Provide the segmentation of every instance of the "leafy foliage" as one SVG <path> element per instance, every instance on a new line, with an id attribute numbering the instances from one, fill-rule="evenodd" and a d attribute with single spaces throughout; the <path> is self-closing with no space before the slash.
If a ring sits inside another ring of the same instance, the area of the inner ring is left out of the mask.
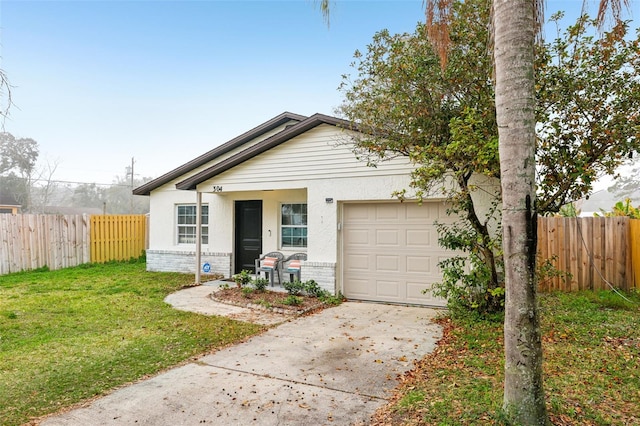
<path id="1" fill-rule="evenodd" d="M 631 200 L 628 198 L 623 201 L 618 201 L 613 207 L 611 212 L 603 212 L 603 217 L 615 217 L 624 216 L 629 217 L 635 219 L 640 219 L 640 206 L 634 208 L 631 204 Z M 597 213 L 594 215 L 599 216 Z"/>
<path id="2" fill-rule="evenodd" d="M 394 194 L 399 198 L 446 197 L 450 204 L 450 213 L 461 218 L 455 225 L 442 228 L 440 243 L 468 254 L 467 260 L 460 257 L 444 262 L 445 281 L 435 290 L 460 304 L 491 312 L 501 305 L 503 283 L 501 237 L 497 207 L 501 202 L 499 192 L 487 193 L 477 178 L 500 179 L 500 171 L 491 56 L 487 52 L 489 37 L 487 26 L 491 4 L 488 0 L 453 2 L 449 32 L 450 44 L 447 62 L 443 66 L 429 39 L 424 24 L 418 24 L 414 33 L 391 35 L 386 29 L 377 33 L 364 53 L 356 51 L 352 65 L 356 76 L 344 75 L 340 88 L 345 99 L 338 112 L 354 123 L 359 131 L 353 149 L 359 158 L 371 165 L 399 156 L 408 157 L 415 166 L 410 188 L 398 189 Z M 588 195 L 595 180 L 603 174 L 612 173 L 634 151 L 639 150 L 640 114 L 640 37 L 628 39 L 627 23 L 618 24 L 599 41 L 591 35 L 597 24 L 584 16 L 552 43 L 540 44 L 536 51 L 537 131 L 537 214 L 557 213 L 563 205 Z M 491 197 L 492 208 L 481 212 L 477 200 L 482 198 L 484 203 Z M 456 279 L 465 289 L 455 289 Z"/>
<path id="3" fill-rule="evenodd" d="M 395 192 L 399 198 L 420 198 L 435 194 L 446 197 L 450 204 L 450 213 L 461 218 L 457 225 L 444 229 L 452 233 L 450 240 L 457 239 L 457 248 L 472 254 L 477 261 L 486 265 L 484 289 L 501 288 L 499 277 L 499 240 L 493 238 L 497 231 L 496 208 L 498 200 L 490 191 L 486 192 L 476 179 L 482 175 L 485 181 L 493 179 L 494 191 L 499 175 L 499 166 L 494 98 L 490 75 L 491 59 L 487 52 L 489 34 L 485 22 L 489 20 L 490 1 L 456 2 L 453 7 L 454 16 L 449 33 L 452 42 L 446 66 L 442 65 L 427 36 L 424 24 L 418 24 L 414 34 L 391 35 L 386 29 L 376 34 L 365 55 L 356 51 L 353 67 L 358 72 L 355 81 L 345 74 L 341 88 L 346 98 L 338 111 L 357 125 L 359 131 L 354 149 L 357 156 L 372 165 L 396 156 L 407 156 L 416 167 L 412 175 L 411 192 L 406 188 Z M 459 258 L 444 266 L 454 268 L 440 291 L 445 293 L 454 292 L 452 279 L 463 276 L 466 260 Z M 484 212 L 478 210 L 473 198 L 479 195 L 494 199 L 491 208 Z"/>
<path id="4" fill-rule="evenodd" d="M 303 300 L 301 297 L 291 294 L 289 294 L 283 301 L 282 303 L 286 305 L 295 306 L 302 304 Z"/>
<path id="5" fill-rule="evenodd" d="M 25 206 L 27 210 L 30 204 L 32 179 L 39 153 L 39 147 L 35 140 L 28 138 L 16 138 L 10 133 L 2 132 L 0 135 L 0 198 Z"/>
<path id="6" fill-rule="evenodd" d="M 489 266 L 478 252 L 477 235 L 472 227 L 464 227 L 464 223 L 456 223 L 452 225 L 438 224 L 439 243 L 442 247 L 462 254 L 440 261 L 439 266 L 443 273 L 443 280 L 433 285 L 432 291 L 435 296 L 446 298 L 448 302 L 448 306 L 453 316 L 459 316 L 471 311 L 476 312 L 481 316 L 502 311 L 504 307 L 504 287 L 500 285 L 491 286 L 492 281 L 491 276 L 492 272 Z M 495 239 L 491 241 L 497 245 L 499 241 Z M 495 256 L 499 261 L 502 256 Z M 503 265 L 497 265 L 501 270 Z M 495 250 L 499 250 L 496 245 Z"/>
<path id="7" fill-rule="evenodd" d="M 265 278 L 256 278 L 251 281 L 251 285 L 257 290 L 255 291 L 264 291 L 268 285 L 270 281 Z"/>
<path id="8" fill-rule="evenodd" d="M 315 280 L 310 280 L 303 282 L 296 280 L 289 282 L 284 282 L 283 286 L 287 291 L 291 295 L 301 295 L 303 294 L 311 297 L 315 297 L 320 298 L 328 295 L 328 291 L 323 289 L 319 286 Z"/>
<path id="9" fill-rule="evenodd" d="M 232 279 L 236 282 L 237 287 L 240 288 L 244 287 L 251 282 L 252 279 L 251 272 L 247 270 L 242 270 L 241 272 L 234 275 L 233 275 Z"/>
<path id="10" fill-rule="evenodd" d="M 556 212 L 566 203 L 580 199 L 591 192 L 594 181 L 604 174 L 613 174 L 632 153 L 640 150 L 640 29 L 634 38 L 629 38 L 628 22 L 621 22 L 597 41 L 592 34 L 596 32 L 597 22 L 583 15 L 564 34 L 541 48 L 537 57 L 536 90 L 538 101 L 537 115 L 538 131 L 537 163 L 539 171 L 537 182 L 540 212 Z M 563 14 L 557 14 L 553 19 L 559 19 Z"/>
<path id="11" fill-rule="evenodd" d="M 32 172 L 35 166 L 39 153 L 39 148 L 37 142 L 30 138 L 21 138 L 17 139 L 10 133 L 4 132 L 0 134 L 0 175 L 5 175 L 11 172 L 17 172 L 20 176 L 24 176 Z"/>
<path id="12" fill-rule="evenodd" d="M 292 281 L 283 283 L 283 286 L 287 292 L 291 295 L 298 295 L 303 294 L 305 286 L 303 282 L 296 280 Z"/>

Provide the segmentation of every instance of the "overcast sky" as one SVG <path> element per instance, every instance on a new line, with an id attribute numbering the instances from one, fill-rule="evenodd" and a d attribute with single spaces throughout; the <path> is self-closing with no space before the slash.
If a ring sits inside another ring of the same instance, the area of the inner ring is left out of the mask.
<path id="1" fill-rule="evenodd" d="M 423 0 L 375 1 L 333 1 L 329 28 L 312 0 L 268 1 L 119 1 L 56 1 L 0 0 L 0 66 L 10 79 L 14 104 L 4 129 L 17 137 L 31 137 L 39 143 L 42 162 L 59 163 L 54 178 L 60 181 L 110 183 L 135 159 L 135 172 L 138 177 L 156 177 L 285 111 L 308 115 L 318 112 L 331 115 L 342 100 L 337 88 L 343 74 L 348 73 L 355 49 L 365 50 L 375 32 L 387 27 L 392 33 L 413 32 L 418 21 L 424 20 Z M 561 8 L 575 16 L 583 0 L 547 1 L 546 17 Z M 632 0 L 632 19 L 640 16 L 640 0 Z"/>

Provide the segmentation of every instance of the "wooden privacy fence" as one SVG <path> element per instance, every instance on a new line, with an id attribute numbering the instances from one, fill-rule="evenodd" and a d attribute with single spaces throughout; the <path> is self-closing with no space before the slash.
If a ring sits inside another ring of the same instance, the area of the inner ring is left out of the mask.
<path id="1" fill-rule="evenodd" d="M 549 259 L 556 269 L 570 273 L 562 277 L 553 277 L 539 283 L 539 290 L 550 291 L 604 290 L 613 287 L 626 290 L 640 287 L 640 220 L 626 217 L 595 217 L 575 218 L 545 217 L 538 220 L 538 251 L 541 260 Z"/>
<path id="2" fill-rule="evenodd" d="M 91 262 L 95 262 L 100 263 L 112 260 L 127 260 L 131 258 L 138 258 L 146 248 L 146 215 L 92 215 L 90 228 Z"/>
<path id="3" fill-rule="evenodd" d="M 0 275 L 18 271 L 35 269 L 46 266 L 52 270 L 68 267 L 90 262 L 104 262 L 112 260 L 122 260 L 139 257 L 146 247 L 147 224 L 145 215 L 64 215 L 0 214 Z"/>
<path id="4" fill-rule="evenodd" d="M 47 265 L 51 270 L 80 265 L 89 261 L 89 248 L 88 233 L 89 221 L 87 215 L 70 215 L 0 214 L 0 275 L 25 270 L 36 269 Z"/>

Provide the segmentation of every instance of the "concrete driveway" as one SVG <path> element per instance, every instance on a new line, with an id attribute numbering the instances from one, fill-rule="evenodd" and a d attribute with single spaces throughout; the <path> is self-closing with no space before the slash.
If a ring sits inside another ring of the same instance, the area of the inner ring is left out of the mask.
<path id="1" fill-rule="evenodd" d="M 202 425 L 345 425 L 366 423 L 375 410 L 386 402 L 391 390 L 397 385 L 397 375 L 410 369 L 413 361 L 432 351 L 441 335 L 441 329 L 430 321 L 438 312 L 432 309 L 367 303 L 346 302 L 341 305 L 312 315 L 293 319 L 245 342 L 202 357 L 185 365 L 116 391 L 85 406 L 42 421 L 41 425 Z"/>

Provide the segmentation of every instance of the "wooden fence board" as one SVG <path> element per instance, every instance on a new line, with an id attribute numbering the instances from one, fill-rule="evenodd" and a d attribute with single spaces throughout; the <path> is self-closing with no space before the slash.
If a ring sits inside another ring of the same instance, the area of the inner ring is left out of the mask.
<path id="1" fill-rule="evenodd" d="M 632 271 L 634 286 L 634 288 L 640 290 L 640 219 L 633 219 L 629 221 L 629 237 L 631 265 L 630 266 Z"/>
<path id="2" fill-rule="evenodd" d="M 640 261 L 632 250 L 640 251 L 639 242 L 640 234 L 632 234 L 630 222 L 635 222 L 627 217 L 587 218 L 567 218 L 545 217 L 539 219 L 538 236 L 539 258 L 543 261 L 557 256 L 557 261 L 553 262 L 557 269 L 569 273 L 565 279 L 552 280 L 548 283 L 544 282 L 539 286 L 539 291 L 550 291 L 605 290 L 613 287 L 625 290 L 637 287 L 634 273 L 640 266 Z"/>
<path id="3" fill-rule="evenodd" d="M 76 234 L 85 232 L 83 225 L 83 217 L 79 215 L 42 215 L 24 214 L 18 215 L 0 214 L 0 274 L 4 274 L 48 266 L 52 270 L 88 262 L 88 257 L 77 256 L 77 245 Z"/>
<path id="4" fill-rule="evenodd" d="M 95 215 L 91 217 L 91 223 L 90 227 L 91 231 L 91 262 L 103 262 L 111 260 L 126 260 L 139 257 L 143 252 L 146 246 L 146 216 L 142 215 Z"/>
<path id="5" fill-rule="evenodd" d="M 46 266 L 53 270 L 74 266 L 92 261 L 101 262 L 112 260 L 127 260 L 132 257 L 138 258 L 146 248 L 147 215 L 90 216 L 86 215 L 66 215 L 0 214 L 0 275 L 18 271 L 34 269 Z"/>

